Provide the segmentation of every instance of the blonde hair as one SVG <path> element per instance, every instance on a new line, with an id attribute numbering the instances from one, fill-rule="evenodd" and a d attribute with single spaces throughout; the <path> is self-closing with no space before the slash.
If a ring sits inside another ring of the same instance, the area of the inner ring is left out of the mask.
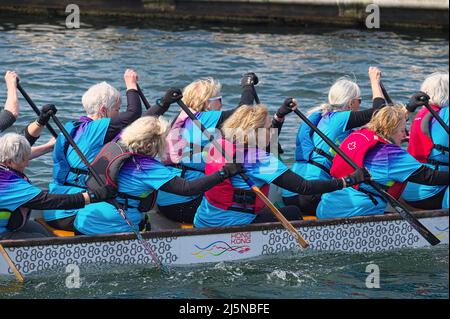
<path id="1" fill-rule="evenodd" d="M 258 143 L 257 136 L 257 129 L 264 128 L 268 114 L 268 110 L 266 106 L 262 104 L 258 104 L 254 106 L 243 105 L 236 109 L 233 113 L 222 125 L 222 132 L 225 138 L 230 141 L 235 141 L 240 144 L 248 145 L 252 141 Z"/>
<path id="2" fill-rule="evenodd" d="M 125 145 L 131 152 L 155 157 L 158 155 L 162 156 L 165 146 L 165 140 L 169 127 L 169 123 L 162 117 L 145 116 L 140 118 L 125 128 L 121 135 L 121 143 Z"/>
<path id="3" fill-rule="evenodd" d="M 361 91 L 358 85 L 347 77 L 341 77 L 332 85 L 329 91 L 328 96 L 328 102 L 317 106 L 307 113 L 310 114 L 321 111 L 323 116 L 324 115 L 330 112 L 340 111 L 347 107 L 353 99 L 360 98 L 361 94 Z"/>
<path id="4" fill-rule="evenodd" d="M 408 113 L 405 106 L 402 104 L 397 104 L 390 106 L 386 106 L 374 113 L 371 120 L 366 126 L 370 130 L 374 131 L 378 135 L 388 140 L 394 133 L 399 126 L 402 120 L 406 120 Z"/>
<path id="5" fill-rule="evenodd" d="M 430 104 L 435 105 L 441 107 L 448 101 L 449 97 L 449 73 L 441 73 L 437 72 L 428 76 L 424 81 L 421 86 L 421 91 L 427 93 L 430 97 Z"/>
<path id="6" fill-rule="evenodd" d="M 207 101 L 211 98 L 220 95 L 221 88 L 221 84 L 217 81 L 210 77 L 206 77 L 195 81 L 190 84 L 183 89 L 183 97 L 182 99 L 185 104 L 192 109 L 198 112 L 205 111 L 207 106 Z"/>

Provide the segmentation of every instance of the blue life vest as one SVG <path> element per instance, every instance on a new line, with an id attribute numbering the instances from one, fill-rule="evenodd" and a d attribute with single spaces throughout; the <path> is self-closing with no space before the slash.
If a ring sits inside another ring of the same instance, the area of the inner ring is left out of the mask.
<path id="1" fill-rule="evenodd" d="M 302 123 L 299 128 L 297 135 L 296 144 L 295 157 L 296 161 L 303 161 L 308 162 L 313 151 L 314 151 L 315 147 L 314 143 L 312 139 L 312 136 L 314 132 L 309 126 L 304 123 Z M 319 111 L 310 115 L 308 119 L 309 119 L 316 127 L 322 118 L 322 115 Z"/>
<path id="2" fill-rule="evenodd" d="M 91 162 L 103 146 L 105 136 L 110 120 L 106 119 L 98 120 L 94 121 L 86 117 L 81 117 L 79 121 L 68 122 L 65 127 L 69 134 L 76 142 L 82 151 Z M 58 138 L 54 148 L 53 158 L 54 164 L 53 174 L 54 182 L 61 185 L 71 186 L 85 188 L 85 178 L 89 172 L 80 159 L 80 165 L 75 167 L 69 163 L 68 154 L 69 147 L 71 148 L 70 144 L 62 134 Z M 85 127 L 95 125 L 93 136 L 87 136 L 82 132 Z M 77 141 L 76 138 L 79 135 L 84 137 Z M 90 151 L 91 152 L 85 152 L 86 144 Z"/>

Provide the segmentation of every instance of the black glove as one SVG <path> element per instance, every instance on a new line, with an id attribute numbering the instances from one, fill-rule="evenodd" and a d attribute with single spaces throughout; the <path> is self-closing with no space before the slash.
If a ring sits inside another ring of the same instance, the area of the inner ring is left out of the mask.
<path id="1" fill-rule="evenodd" d="M 290 98 L 286 98 L 283 103 L 280 107 L 276 113 L 276 114 L 278 118 L 282 118 L 293 111 L 293 107 L 296 106 L 296 103 L 294 99 L 289 97 Z"/>
<path id="2" fill-rule="evenodd" d="M 415 111 L 418 107 L 426 105 L 429 102 L 430 98 L 426 93 L 420 91 L 412 95 L 412 96 L 406 107 L 409 112 L 415 112 Z"/>
<path id="3" fill-rule="evenodd" d="M 163 108 L 168 109 L 171 104 L 178 101 L 178 100 L 182 99 L 183 95 L 182 96 L 182 91 L 179 89 L 173 88 L 169 88 L 163 98 L 162 98 L 156 103 L 158 104 L 163 107 Z"/>
<path id="4" fill-rule="evenodd" d="M 117 195 L 117 189 L 111 185 L 106 185 L 108 186 L 103 186 L 90 189 L 89 188 L 87 192 L 88 194 L 90 199 L 90 203 L 95 203 L 105 201 L 115 198 Z"/>
<path id="5" fill-rule="evenodd" d="M 367 169 L 365 168 L 359 168 L 344 178 L 345 182 L 347 188 L 348 187 L 359 184 L 364 182 L 368 182 L 371 180 L 371 176 Z"/>
<path id="6" fill-rule="evenodd" d="M 226 179 L 241 173 L 243 173 L 246 171 L 241 163 L 228 163 L 224 165 L 219 172 L 223 179 Z"/>
<path id="7" fill-rule="evenodd" d="M 259 81 L 258 78 L 255 73 L 251 72 L 249 73 L 244 74 L 241 80 L 241 87 L 243 87 L 243 88 L 247 86 L 257 85 Z"/>
<path id="8" fill-rule="evenodd" d="M 50 119 L 52 115 L 56 114 L 57 110 L 54 104 L 45 104 L 41 109 L 39 117 L 37 120 L 37 123 L 42 126 L 45 126 L 48 122 Z"/>

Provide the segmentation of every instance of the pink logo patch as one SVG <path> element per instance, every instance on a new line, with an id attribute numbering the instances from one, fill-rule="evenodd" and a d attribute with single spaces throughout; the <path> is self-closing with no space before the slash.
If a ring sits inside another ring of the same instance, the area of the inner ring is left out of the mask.
<path id="1" fill-rule="evenodd" d="M 351 142 L 350 144 L 349 142 L 347 146 L 349 150 L 353 150 L 356 149 L 356 142 Z"/>

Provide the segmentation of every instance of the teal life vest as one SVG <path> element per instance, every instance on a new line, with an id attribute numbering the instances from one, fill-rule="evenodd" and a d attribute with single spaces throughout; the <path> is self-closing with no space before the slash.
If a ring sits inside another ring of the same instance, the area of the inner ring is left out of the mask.
<path id="1" fill-rule="evenodd" d="M 65 127 L 71 137 L 75 140 L 77 144 L 89 160 L 92 160 L 104 144 L 104 137 L 108 128 L 110 119 L 95 120 L 85 117 L 81 117 L 80 120 L 67 123 Z M 85 179 L 88 175 L 88 171 L 84 164 L 80 160 L 80 164 L 77 168 L 70 164 L 69 159 L 68 152 L 70 145 L 64 136 L 60 133 L 55 145 L 53 155 L 54 166 L 53 173 L 54 182 L 60 185 L 71 186 L 82 188 L 86 188 Z M 84 132 L 89 124 L 89 126 L 95 125 L 92 131 L 94 132 L 93 136 L 87 136 Z M 87 143 L 89 152 L 84 151 Z M 76 139 L 78 135 L 84 137 L 77 140 Z M 79 160 L 78 154 L 74 154 L 77 160 Z"/>
<path id="2" fill-rule="evenodd" d="M 21 229 L 25 225 L 29 218 L 32 209 L 25 208 L 23 207 L 19 207 L 13 211 L 6 208 L 1 208 L 2 204 L 0 201 L 0 234 L 4 231 L 17 231 Z M 17 176 L 23 179 L 27 182 L 31 184 L 27 176 L 13 169 L 6 166 L 0 164 L 0 170 L 5 173 L 9 173 Z"/>
<path id="3" fill-rule="evenodd" d="M 316 149 L 313 141 L 312 136 L 314 132 L 309 126 L 304 123 L 303 122 L 300 126 L 297 134 L 296 143 L 295 157 L 296 161 L 302 161 L 309 162 L 312 152 Z M 322 114 L 320 112 L 316 112 L 311 115 L 307 118 L 316 126 L 317 126 L 322 118 Z"/>

